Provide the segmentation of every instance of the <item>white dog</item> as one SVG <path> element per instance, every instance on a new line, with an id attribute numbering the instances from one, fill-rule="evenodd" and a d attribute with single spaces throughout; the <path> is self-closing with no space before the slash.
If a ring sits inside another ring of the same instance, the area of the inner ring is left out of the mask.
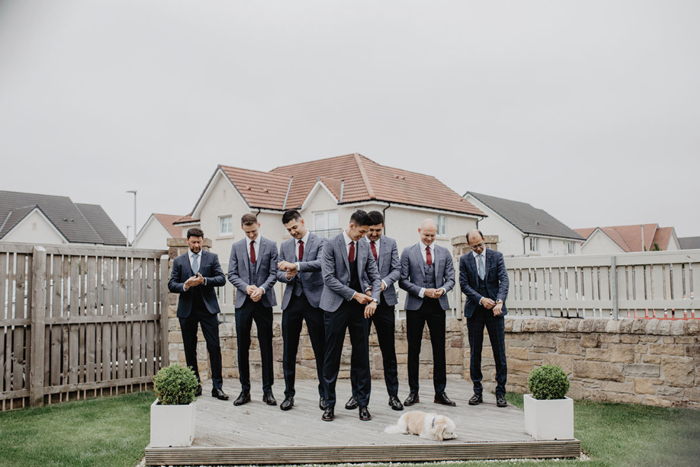
<path id="1" fill-rule="evenodd" d="M 417 411 L 404 413 L 398 420 L 398 424 L 386 427 L 384 432 L 394 434 L 413 434 L 418 435 L 422 438 L 440 441 L 457 438 L 454 433 L 455 427 L 455 423 L 449 418 L 445 416 Z"/>

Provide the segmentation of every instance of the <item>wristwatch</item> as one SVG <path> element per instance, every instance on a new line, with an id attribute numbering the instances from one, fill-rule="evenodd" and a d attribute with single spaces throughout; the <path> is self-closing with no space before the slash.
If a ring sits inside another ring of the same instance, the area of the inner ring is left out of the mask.
<path id="1" fill-rule="evenodd" d="M 502 304 L 503 302 L 503 300 L 500 300 L 500 299 L 496 301 L 496 304 Z"/>

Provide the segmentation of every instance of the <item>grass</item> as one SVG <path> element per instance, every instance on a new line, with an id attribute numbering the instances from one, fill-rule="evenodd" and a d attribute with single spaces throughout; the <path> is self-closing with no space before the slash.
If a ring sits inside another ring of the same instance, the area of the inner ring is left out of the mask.
<path id="1" fill-rule="evenodd" d="M 155 397 L 151 391 L 120 396 L 59 404 L 40 408 L 32 408 L 0 413 L 0 466 L 135 466 L 142 458 L 149 439 L 149 407 Z M 575 405 L 575 436 L 582 441 L 582 449 L 591 459 L 583 464 L 578 460 L 516 461 L 490 461 L 455 463 L 450 465 L 481 466 L 543 466 L 581 465 L 585 467 L 668 466 L 700 466 L 700 411 L 685 409 L 671 409 L 636 405 L 577 401 Z M 511 404 L 522 408 L 522 395 L 508 393 L 507 398 Z M 443 464 L 419 464 L 423 467 Z"/>
<path id="2" fill-rule="evenodd" d="M 38 408 L 29 408 L 0 413 L 0 466 L 78 466 L 133 467 L 142 459 L 150 436 L 150 406 L 155 397 L 152 391 L 125 395 L 62 403 Z"/>

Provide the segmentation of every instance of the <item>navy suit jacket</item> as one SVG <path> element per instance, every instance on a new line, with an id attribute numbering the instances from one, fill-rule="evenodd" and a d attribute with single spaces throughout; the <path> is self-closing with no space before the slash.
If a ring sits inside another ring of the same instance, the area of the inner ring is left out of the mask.
<path id="1" fill-rule="evenodd" d="M 234 243 L 232 247 L 228 267 L 228 280 L 236 287 L 235 308 L 241 308 L 249 297 L 245 291 L 248 285 L 253 285 L 264 288 L 265 292 L 260 301 L 265 307 L 272 307 L 277 305 L 274 288 L 277 278 L 276 274 L 277 268 L 277 248 L 276 243 L 258 235 L 259 246 L 254 271 L 250 271 L 250 262 L 246 238 Z"/>
<path id="2" fill-rule="evenodd" d="M 201 290 L 202 297 L 207 310 L 212 314 L 220 313 L 219 303 L 214 288 L 223 286 L 225 283 L 225 277 L 216 254 L 202 250 L 201 253 L 201 261 L 199 272 L 205 279 L 206 285 L 202 284 L 196 287 L 192 287 L 185 291 L 184 284 L 190 277 L 194 276 L 189 260 L 189 251 L 174 260 L 170 278 L 168 284 L 168 288 L 171 293 L 180 293 L 179 297 L 177 311 L 177 318 L 187 318 L 192 311 L 193 295 L 194 288 Z"/>
<path id="3" fill-rule="evenodd" d="M 502 253 L 489 249 L 485 249 L 485 280 L 487 292 L 487 297 L 495 301 L 499 299 L 503 301 L 502 314 L 506 316 L 507 310 L 505 303 L 507 297 L 509 285 L 509 281 Z M 476 261 L 473 254 L 470 252 L 461 256 L 460 261 L 460 287 L 466 298 L 464 313 L 467 318 L 471 317 L 478 304 L 482 297 L 476 290 L 478 287 L 478 275 Z"/>
<path id="4" fill-rule="evenodd" d="M 351 301 L 356 291 L 349 287 L 351 276 L 347 249 L 343 232 L 325 242 L 321 261 L 324 284 L 320 305 L 323 310 L 333 312 L 339 308 L 343 301 Z M 368 242 L 358 241 L 356 245 L 356 259 L 359 278 L 361 284 L 363 274 L 367 274 L 372 290 L 381 290 L 381 283 L 376 263 L 370 250 Z"/>
<path id="5" fill-rule="evenodd" d="M 401 268 L 396 240 L 383 235 L 380 239 L 380 246 L 377 263 L 380 278 L 386 285 L 386 289 L 381 292 L 385 304 L 389 306 L 394 306 L 398 303 L 395 285 L 400 280 Z M 367 274 L 363 274 L 363 287 L 366 291 L 370 285 Z M 377 293 L 373 290 L 373 297 L 377 298 Z M 369 239 L 365 239 L 369 247 Z"/>
<path id="6" fill-rule="evenodd" d="M 324 239 L 310 232 L 304 247 L 303 261 L 298 261 L 296 251 L 296 240 L 291 238 L 283 242 L 280 247 L 279 261 L 295 262 L 299 262 L 299 271 L 296 278 L 301 281 L 305 296 L 313 308 L 319 308 L 323 285 L 323 278 L 321 264 L 321 257 L 324 243 Z M 293 286 L 286 286 L 283 294 L 282 303 L 282 309 L 285 310 L 289 304 L 293 291 Z M 278 269 L 276 273 L 278 281 L 282 283 L 287 283 L 286 272 Z"/>
<path id="7" fill-rule="evenodd" d="M 401 278 L 399 283 L 400 287 L 408 292 L 405 303 L 405 310 L 419 310 L 423 303 L 423 299 L 419 295 L 424 279 L 424 268 L 425 260 L 423 260 L 421 248 L 425 248 L 424 243 L 419 243 L 405 248 L 401 256 Z M 446 292 L 438 300 L 443 310 L 449 310 L 449 301 L 447 295 L 455 286 L 455 272 L 451 254 L 446 248 L 435 245 L 433 262 L 436 288 L 444 288 Z"/>

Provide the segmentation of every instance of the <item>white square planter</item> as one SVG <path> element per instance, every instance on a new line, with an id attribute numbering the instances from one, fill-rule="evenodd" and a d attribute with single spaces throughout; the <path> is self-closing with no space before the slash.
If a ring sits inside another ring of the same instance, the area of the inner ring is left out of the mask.
<path id="1" fill-rule="evenodd" d="M 151 430 L 150 447 L 179 447 L 190 446 L 193 442 L 195 430 L 196 400 L 187 405 L 161 405 L 157 399 L 151 406 Z"/>
<path id="2" fill-rule="evenodd" d="M 574 439 L 574 411 L 573 400 L 570 398 L 551 400 L 540 400 L 534 399 L 530 394 L 523 395 L 525 420 L 525 426 L 527 433 L 537 440 L 551 440 Z"/>

